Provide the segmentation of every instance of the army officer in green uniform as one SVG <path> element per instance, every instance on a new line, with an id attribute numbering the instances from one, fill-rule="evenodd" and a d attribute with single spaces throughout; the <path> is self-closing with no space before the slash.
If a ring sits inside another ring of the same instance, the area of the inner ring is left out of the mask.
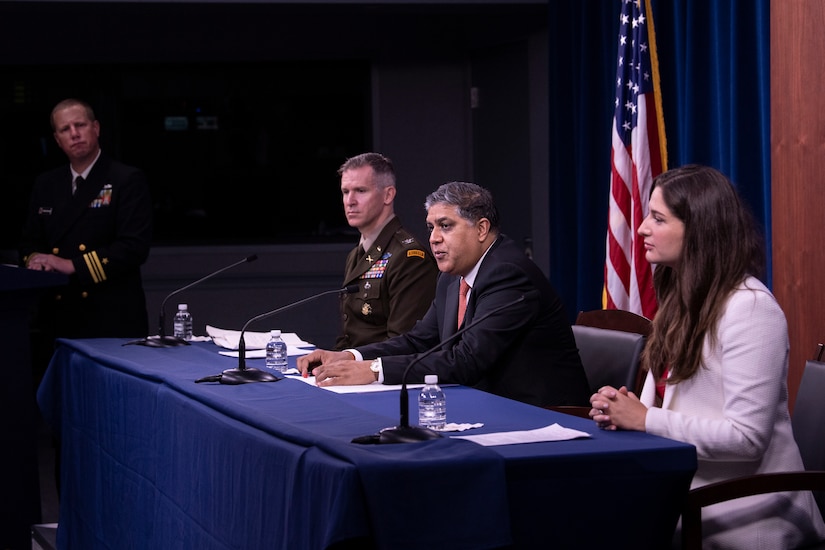
<path id="1" fill-rule="evenodd" d="M 391 160 L 377 153 L 364 153 L 347 160 L 339 169 L 344 210 L 349 225 L 359 230 L 361 236 L 359 245 L 348 254 L 343 286 L 358 284 L 360 292 L 353 294 L 344 294 L 341 299 L 342 333 L 337 340 L 335 348 L 340 350 L 382 341 L 407 331 L 425 314 L 434 297 L 438 268 L 428 248 L 402 227 L 401 221 L 395 216 L 393 203 L 396 193 L 394 169 Z"/>

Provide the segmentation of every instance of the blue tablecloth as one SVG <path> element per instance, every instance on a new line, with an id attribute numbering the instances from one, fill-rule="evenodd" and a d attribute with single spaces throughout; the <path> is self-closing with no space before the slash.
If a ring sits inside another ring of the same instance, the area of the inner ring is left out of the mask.
<path id="1" fill-rule="evenodd" d="M 218 355 L 212 343 L 165 349 L 123 346 L 123 339 L 62 340 L 37 395 L 40 407 L 60 437 L 62 453 L 60 526 L 57 539 L 60 548 L 164 548 L 187 549 L 325 548 L 352 541 L 379 548 L 427 548 L 435 539 L 445 548 L 569 547 L 568 543 L 599 540 L 590 523 L 627 540 L 638 540 L 637 548 L 656 548 L 669 538 L 695 467 L 695 450 L 690 446 L 644 434 L 601 432 L 589 422 L 462 387 L 446 387 L 449 422 L 485 422 L 481 432 L 536 428 L 555 422 L 592 433 L 591 439 L 487 448 L 450 438 L 408 445 L 361 446 L 350 443 L 353 437 L 372 433 L 398 422 L 398 392 L 339 396 L 295 380 L 235 386 L 193 383 L 195 379 L 235 366 L 238 361 Z M 614 515 L 593 521 L 592 495 L 594 491 L 617 490 Z"/>

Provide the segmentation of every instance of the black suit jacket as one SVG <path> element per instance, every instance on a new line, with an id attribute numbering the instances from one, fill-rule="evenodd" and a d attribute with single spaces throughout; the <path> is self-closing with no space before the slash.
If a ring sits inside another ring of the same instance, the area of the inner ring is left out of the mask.
<path id="1" fill-rule="evenodd" d="M 35 183 L 20 248 L 23 264 L 33 252 L 50 253 L 72 261 L 76 271 L 66 287 L 59 288 L 45 297 L 41 305 L 40 327 L 55 336 L 66 337 L 146 336 L 148 324 L 140 267 L 147 259 L 151 242 L 152 210 L 147 181 L 142 171 L 115 161 L 102 152 L 83 185 L 72 196 L 71 187 L 71 171 L 67 165 L 39 176 Z"/>
<path id="2" fill-rule="evenodd" d="M 472 323 L 473 319 L 529 293 L 531 298 L 504 309 L 463 334 L 456 342 L 432 354 L 413 366 L 408 376 L 407 383 L 422 383 L 426 374 L 437 374 L 441 383 L 457 383 L 536 405 L 587 405 L 590 393 L 568 317 L 560 298 L 542 272 L 513 241 L 502 235 L 494 243 L 481 264 L 467 306 L 464 324 Z M 439 277 L 435 299 L 425 316 L 407 333 L 383 342 L 357 348 L 365 359 L 382 358 L 385 384 L 399 384 L 405 367 L 417 356 L 457 331 L 458 278 L 443 274 Z"/>

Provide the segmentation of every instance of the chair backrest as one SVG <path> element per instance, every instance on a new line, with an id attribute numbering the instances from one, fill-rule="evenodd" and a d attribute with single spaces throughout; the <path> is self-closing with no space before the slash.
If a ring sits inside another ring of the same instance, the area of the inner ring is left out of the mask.
<path id="1" fill-rule="evenodd" d="M 591 391 L 595 392 L 603 386 L 608 385 L 618 388 L 624 386 L 633 391 L 637 391 L 637 384 L 640 356 L 645 344 L 645 336 L 641 334 L 579 325 L 572 325 L 573 332 L 585 372 L 587 376 Z"/>
<path id="2" fill-rule="evenodd" d="M 640 356 L 648 337 L 652 330 L 652 320 L 626 310 L 605 309 L 578 312 L 574 332 L 581 332 L 582 343 L 577 342 L 585 369 L 594 391 L 607 384 L 616 387 L 625 385 L 632 391 L 639 392 L 642 386 L 643 378 L 639 369 Z M 602 333 L 585 331 L 583 327 L 589 327 L 611 331 Z M 607 350 L 601 347 L 594 347 L 593 339 L 600 340 Z M 621 332 L 633 334 L 630 338 L 611 333 Z M 611 346 L 615 346 L 615 357 L 613 352 Z M 596 338 L 597 333 L 602 338 Z"/>
<path id="3" fill-rule="evenodd" d="M 792 418 L 793 433 L 806 470 L 818 470 L 825 471 L 825 437 L 822 433 L 822 425 L 825 420 L 825 363 L 819 361 L 807 360 L 797 395 Z M 825 494 L 815 493 L 821 511 L 825 514 Z"/>
<path id="4" fill-rule="evenodd" d="M 805 366 L 797 395 L 792 418 L 793 432 L 806 470 L 825 470 L 825 437 L 822 433 L 822 426 L 825 419 L 825 363 L 808 359 Z"/>
<path id="5" fill-rule="evenodd" d="M 602 310 L 579 311 L 575 324 L 641 334 L 648 337 L 652 330 L 652 321 L 647 318 L 625 310 L 608 309 Z"/>

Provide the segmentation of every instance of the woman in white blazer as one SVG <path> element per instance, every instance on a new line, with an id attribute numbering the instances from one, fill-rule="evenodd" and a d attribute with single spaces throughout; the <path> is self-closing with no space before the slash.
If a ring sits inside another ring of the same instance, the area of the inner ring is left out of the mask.
<path id="1" fill-rule="evenodd" d="M 788 408 L 787 374 L 789 342 L 785 316 L 771 293 L 756 277 L 764 265 L 763 247 L 751 217 L 728 179 L 714 168 L 692 165 L 668 171 L 654 179 L 648 214 L 637 232 L 644 238 L 647 261 L 656 265 L 654 279 L 659 305 L 642 362 L 648 373 L 640 398 L 623 388 L 605 387 L 591 397 L 591 417 L 604 429 L 639 430 L 692 444 L 697 448 L 698 468 L 691 487 L 749 474 L 804 470 L 793 436 Z M 825 524 L 810 492 L 788 492 L 748 497 L 707 507 L 703 511 L 703 548 L 788 549 L 825 539 Z"/>

